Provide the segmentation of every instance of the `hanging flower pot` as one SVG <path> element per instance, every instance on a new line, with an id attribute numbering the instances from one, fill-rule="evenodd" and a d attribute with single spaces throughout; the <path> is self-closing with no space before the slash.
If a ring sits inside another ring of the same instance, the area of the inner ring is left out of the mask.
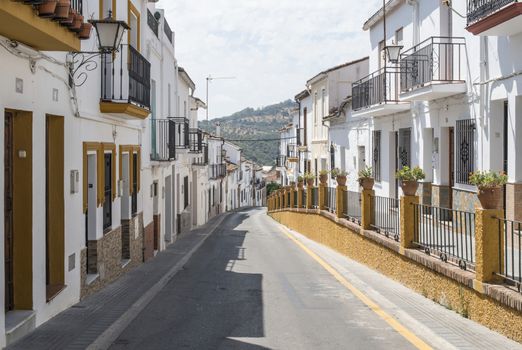
<path id="1" fill-rule="evenodd" d="M 81 30 L 83 22 L 84 17 L 81 15 L 77 13 L 75 16 L 71 26 L 69 28 L 71 31 L 78 32 Z"/>
<path id="2" fill-rule="evenodd" d="M 58 0 L 45 0 L 42 4 L 38 5 L 38 12 L 39 16 L 44 17 L 54 17 L 57 5 L 58 4 Z"/>
<path id="3" fill-rule="evenodd" d="M 479 188 L 477 195 L 483 209 L 498 209 L 502 195 L 502 187 L 490 187 L 488 188 Z"/>
<path id="4" fill-rule="evenodd" d="M 78 35 L 80 39 L 85 40 L 90 38 L 91 31 L 92 27 L 92 24 L 90 23 L 83 23 L 80 31 Z"/>
<path id="5" fill-rule="evenodd" d="M 69 18 L 69 14 L 70 6 L 71 5 L 70 0 L 59 0 L 56 6 L 55 15 L 54 14 L 54 19 L 59 20 L 65 20 Z"/>

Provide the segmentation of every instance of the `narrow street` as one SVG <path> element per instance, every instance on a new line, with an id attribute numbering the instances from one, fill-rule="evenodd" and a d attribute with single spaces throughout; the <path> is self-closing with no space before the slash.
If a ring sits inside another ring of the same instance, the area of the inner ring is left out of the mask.
<path id="1" fill-rule="evenodd" d="M 261 209 L 251 209 L 231 214 L 203 244 L 184 266 L 124 330 L 112 344 L 111 349 L 408 349 L 412 348 L 467 349 L 517 349 L 519 345 L 432 302 L 379 274 L 305 238 L 295 233 L 286 232 Z M 341 282 L 326 266 L 335 269 L 347 282 Z M 368 298 L 378 306 L 369 307 L 363 298 Z M 321 257 L 323 263 L 318 262 L 314 254 Z"/>

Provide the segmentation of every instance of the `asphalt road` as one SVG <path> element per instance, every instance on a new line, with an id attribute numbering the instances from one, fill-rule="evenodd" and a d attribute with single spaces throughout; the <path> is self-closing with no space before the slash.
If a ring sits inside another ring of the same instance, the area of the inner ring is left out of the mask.
<path id="1" fill-rule="evenodd" d="M 201 247 L 184 267 L 130 324 L 113 344 L 111 349 L 412 349 L 413 345 L 375 313 L 294 242 L 282 233 L 276 224 L 268 217 L 263 209 L 252 209 L 231 215 Z"/>

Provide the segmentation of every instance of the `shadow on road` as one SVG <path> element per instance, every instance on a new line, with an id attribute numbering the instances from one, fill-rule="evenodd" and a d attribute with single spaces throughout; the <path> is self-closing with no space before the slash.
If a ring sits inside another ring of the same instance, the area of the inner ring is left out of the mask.
<path id="1" fill-rule="evenodd" d="M 251 343 L 248 338 L 257 338 L 264 337 L 263 315 L 262 274 L 240 272 L 246 269 L 244 262 L 248 260 L 248 253 L 243 245 L 249 232 L 238 228 L 249 216 L 248 212 L 241 212 L 230 216 L 207 240 L 184 267 L 139 315 L 120 336 L 111 348 L 120 349 L 267 349 Z"/>

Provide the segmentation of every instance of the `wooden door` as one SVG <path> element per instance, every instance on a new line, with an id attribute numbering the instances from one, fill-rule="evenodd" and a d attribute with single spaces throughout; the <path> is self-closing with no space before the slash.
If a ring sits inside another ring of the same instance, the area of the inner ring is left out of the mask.
<path id="1" fill-rule="evenodd" d="M 6 111 L 5 116 L 4 141 L 4 233 L 5 263 L 5 310 L 9 311 L 14 309 L 13 268 L 13 114 Z"/>

